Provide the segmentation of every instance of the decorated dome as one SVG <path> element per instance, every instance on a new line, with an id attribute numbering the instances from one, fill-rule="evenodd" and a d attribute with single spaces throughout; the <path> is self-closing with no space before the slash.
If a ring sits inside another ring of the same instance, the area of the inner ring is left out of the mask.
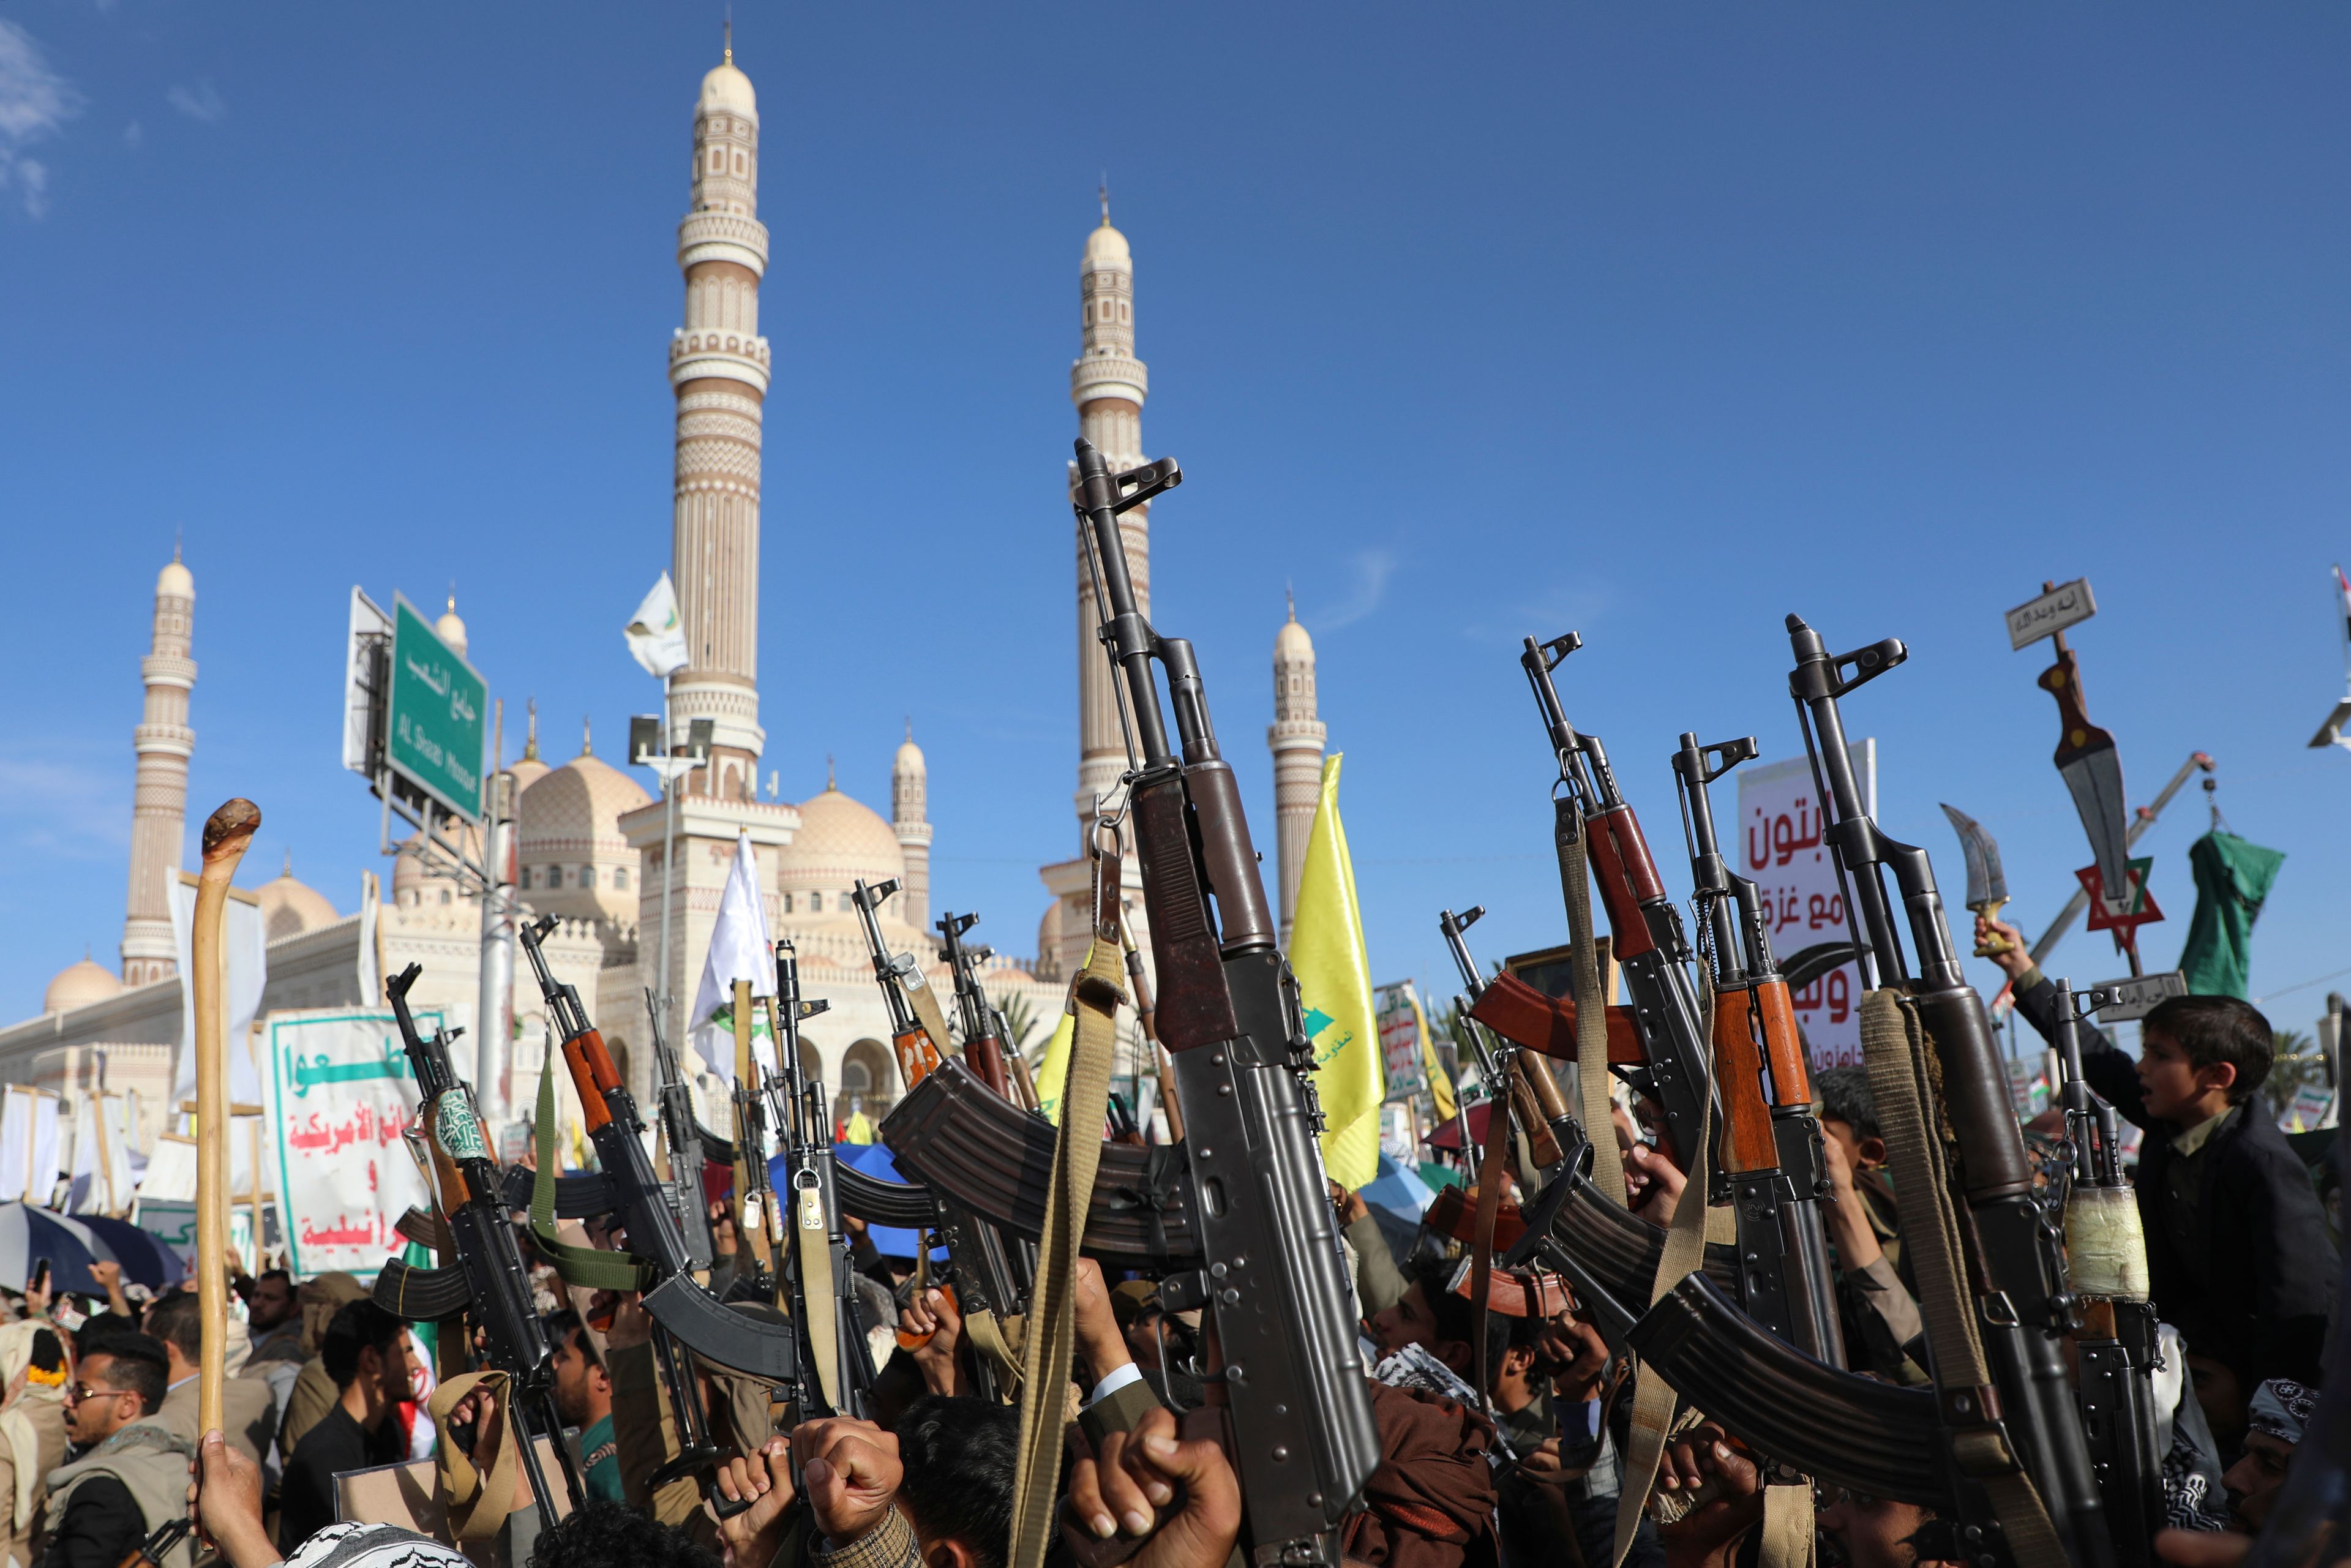
<path id="1" fill-rule="evenodd" d="M 182 562 L 175 549 L 174 559 L 162 569 L 157 580 L 156 592 L 158 597 L 177 597 L 193 599 L 194 593 L 192 574 Z"/>
<path id="2" fill-rule="evenodd" d="M 618 824 L 620 817 L 651 802 L 652 797 L 631 778 L 583 749 L 583 754 L 559 768 L 546 771 L 520 793 L 518 839 L 522 856 L 528 860 L 548 852 L 578 851 L 615 856 L 632 853 Z"/>
<path id="3" fill-rule="evenodd" d="M 1106 213 L 1102 222 L 1089 235 L 1084 252 L 1084 267 L 1088 270 L 1109 268 L 1131 269 L 1131 253 L 1125 235 L 1111 225 Z"/>
<path id="4" fill-rule="evenodd" d="M 706 115 L 717 112 L 733 113 L 756 121 L 758 115 L 756 94 L 750 78 L 732 63 L 730 47 L 726 60 L 707 73 L 703 80 L 697 108 L 697 114 Z"/>
<path id="5" fill-rule="evenodd" d="M 126 988 L 113 973 L 96 964 L 86 952 L 85 957 L 57 973 L 44 992 L 44 1013 L 59 1013 L 110 998 Z"/>
<path id="6" fill-rule="evenodd" d="M 1275 652 L 1276 660 L 1283 662 L 1297 662 L 1311 661 L 1314 656 L 1312 643 L 1307 632 L 1292 617 L 1278 632 Z"/>
<path id="7" fill-rule="evenodd" d="M 332 925 L 341 918 L 329 899 L 292 876 L 289 853 L 280 876 L 255 890 L 261 908 L 266 939 L 275 941 Z"/>
<path id="8" fill-rule="evenodd" d="M 830 786 L 824 792 L 799 805 L 800 828 L 778 855 L 778 889 L 786 892 L 807 890 L 847 893 L 860 878 L 870 883 L 904 876 L 904 853 L 890 823 L 876 811 Z"/>

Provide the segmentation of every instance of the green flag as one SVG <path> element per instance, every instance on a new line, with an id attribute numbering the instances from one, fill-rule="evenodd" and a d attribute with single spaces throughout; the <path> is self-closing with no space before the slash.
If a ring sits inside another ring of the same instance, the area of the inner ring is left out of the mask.
<path id="1" fill-rule="evenodd" d="M 2194 842 L 2188 853 L 2199 895 L 2179 964 L 2190 994 L 2247 998 L 2250 933 L 2285 858 L 2283 852 L 2263 848 L 2216 829 Z"/>

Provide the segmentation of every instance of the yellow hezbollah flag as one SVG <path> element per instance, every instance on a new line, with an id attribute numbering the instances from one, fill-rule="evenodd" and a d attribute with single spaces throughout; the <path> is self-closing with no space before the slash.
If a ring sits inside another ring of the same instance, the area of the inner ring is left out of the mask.
<path id="1" fill-rule="evenodd" d="M 1061 1101 L 1066 1082 L 1074 1032 L 1074 1015 L 1064 1008 L 1039 1061 L 1034 1078 L 1040 1113 L 1058 1127 Z M 1085 957 L 1080 967 L 1081 972 L 1091 963 L 1094 947 L 1091 942 Z"/>
<path id="2" fill-rule="evenodd" d="M 1351 1191 L 1364 1186 L 1376 1176 L 1380 1130 L 1379 1109 L 1384 1097 L 1380 1043 L 1354 879 L 1338 806 L 1337 791 L 1343 754 L 1333 754 L 1324 764 L 1296 904 L 1289 956 L 1297 978 L 1325 1127 L 1322 1141 L 1327 1175 Z"/>

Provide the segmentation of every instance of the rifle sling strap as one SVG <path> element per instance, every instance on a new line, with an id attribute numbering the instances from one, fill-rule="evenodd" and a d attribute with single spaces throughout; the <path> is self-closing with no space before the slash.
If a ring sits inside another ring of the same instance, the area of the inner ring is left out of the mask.
<path id="1" fill-rule="evenodd" d="M 537 1157 L 529 1210 L 534 1243 L 567 1283 L 589 1290 L 643 1291 L 654 1283 L 650 1267 L 630 1253 L 568 1243 L 556 1233 L 555 1195 L 559 1161 L 556 1145 L 555 1073 L 551 1071 L 542 1071 L 533 1134 Z"/>
<path id="2" fill-rule="evenodd" d="M 1614 1145 L 1611 1083 L 1607 1063 L 1605 1005 L 1598 968 L 1584 824 L 1576 800 L 1564 794 L 1555 798 L 1555 840 L 1571 939 L 1573 984 L 1576 1009 L 1576 1048 L 1579 1095 L 1585 1136 L 1604 1155 Z M 1604 1156 L 1595 1161 L 1592 1184 L 1622 1207 L 1627 1192 L 1620 1166 L 1612 1172 Z"/>
<path id="3" fill-rule="evenodd" d="M 1626 1455 L 1616 1519 L 1613 1563 L 1620 1568 L 1632 1546 L 1637 1527 L 1656 1482 L 1656 1472 L 1674 1418 L 1678 1395 L 1656 1370 L 1644 1364 L 1638 1368 L 1631 1415 L 1630 1452 Z M 1697 1151 L 1667 1228 L 1648 1302 L 1652 1307 L 1687 1276 L 1703 1268 L 1707 1240 L 1711 1098 L 1701 1103 Z M 1714 995 L 1705 966 L 1699 965 L 1701 1033 L 1710 1039 Z M 1579 1030 L 1583 1009 L 1579 1002 Z"/>
<path id="4" fill-rule="evenodd" d="M 1927 1072 L 1928 1040 L 1913 998 L 1896 988 L 1883 986 L 1864 995 L 1858 1019 L 1864 1056 L 1892 1176 L 1907 1259 L 1914 1266 L 1917 1297 L 1938 1392 L 1947 1396 L 1964 1391 L 1974 1393 L 1973 1408 L 1983 1409 L 1991 1377 L 1977 1327 L 1938 1135 L 1940 1115 Z M 1958 1429 L 1952 1446 L 1961 1469 L 1984 1486 L 2019 1568 L 2062 1568 L 2067 1560 L 2046 1509 L 2011 1448 L 1993 1426 Z"/>
<path id="5" fill-rule="evenodd" d="M 948 1026 L 935 988 L 927 983 L 919 985 L 910 984 L 902 978 L 893 977 L 893 983 L 897 986 L 930 1040 L 935 1050 L 943 1057 L 948 1052 L 950 1042 Z"/>
<path id="6" fill-rule="evenodd" d="M 1074 1352 L 1073 1291 L 1077 1260 L 1103 1143 L 1101 1135 L 1116 1041 L 1116 1009 L 1124 998 L 1121 946 L 1096 935 L 1084 968 L 1072 983 L 1071 1003 L 1075 1018 L 1036 1271 L 1023 1335 L 1019 1439 L 1016 1465 L 1008 1568 L 1041 1568 L 1053 1536 L 1069 1374 Z"/>
<path id="7" fill-rule="evenodd" d="M 494 1538 L 511 1512 L 518 1459 L 517 1443 L 527 1438 L 512 1410 L 510 1381 L 505 1372 L 484 1370 L 465 1373 L 440 1384 L 429 1399 L 427 1410 L 437 1429 L 436 1461 L 448 1505 L 447 1516 L 451 1533 L 458 1544 L 484 1542 Z M 477 1425 L 474 1454 L 495 1450 L 486 1475 L 448 1435 L 449 1416 L 458 1403 L 477 1390 L 489 1396 L 492 1413 L 488 1421 Z"/>
<path id="8" fill-rule="evenodd" d="M 796 1187 L 791 1200 L 793 1210 L 793 1242 L 800 1288 L 800 1306 L 806 1314 L 805 1333 L 817 1378 L 827 1407 L 837 1414 L 848 1414 L 841 1403 L 843 1390 L 839 1387 L 841 1361 L 831 1238 L 820 1188 L 814 1183 Z"/>

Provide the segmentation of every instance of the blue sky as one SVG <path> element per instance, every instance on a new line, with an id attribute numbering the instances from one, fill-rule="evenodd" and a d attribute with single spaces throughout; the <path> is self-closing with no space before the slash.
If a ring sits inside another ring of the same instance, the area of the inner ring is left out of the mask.
<path id="1" fill-rule="evenodd" d="M 1270 844 L 1268 660 L 1289 581 L 1313 636 L 1376 973 L 1447 979 L 1436 909 L 1483 902 L 1490 956 L 1560 939 L 1542 744 L 1513 655 L 1522 633 L 1583 632 L 1563 687 L 1572 718 L 1604 737 L 1674 884 L 1686 885 L 1666 758 L 1683 727 L 1795 753 L 1782 616 L 1800 611 L 1838 648 L 1901 634 L 1911 663 L 1850 702 L 1851 730 L 1879 737 L 1885 826 L 1931 849 L 1955 901 L 1961 868 L 1938 800 L 1962 805 L 2001 839 L 2020 919 L 2037 930 L 2089 855 L 2051 759 L 2054 710 L 2000 619 L 2049 577 L 2091 576 L 2102 612 L 2076 636 L 2093 716 L 2118 737 L 2134 803 L 2197 748 L 2213 754 L 2231 824 L 2290 858 L 2255 938 L 2257 996 L 2345 968 L 2351 758 L 2303 747 L 2342 686 L 2326 568 L 2346 548 L 2351 14 L 2331 8 L 2028 7 L 789 6 L 743 0 L 735 36 L 763 106 L 762 215 L 773 234 L 761 653 L 768 763 L 803 799 L 836 754 L 844 788 L 879 802 L 904 715 L 930 756 L 937 904 L 981 910 L 989 940 L 1025 953 L 1046 899 L 1034 868 L 1073 852 L 1074 678 L 1066 462 L 1079 253 L 1102 171 L 1135 253 L 1147 446 L 1183 458 L 1189 483 L 1154 514 L 1155 619 L 1199 645 L 1222 734 Z M 139 680 L 154 574 L 182 534 L 198 589 L 192 821 L 233 792 L 266 809 L 250 882 L 284 857 L 347 911 L 376 848 L 373 801 L 338 765 L 339 653 L 349 587 L 434 601 L 454 579 L 478 664 L 514 709 L 534 695 L 559 761 L 588 714 L 608 757 L 655 695 L 616 630 L 669 556 L 672 402 L 664 377 L 695 82 L 717 54 L 718 5 L 202 5 L 183 0 L 21 0 L 0 17 L 0 474 L 19 670 L 0 690 L 0 1015 L 30 1015 L 50 972 L 119 943 Z M 2169 920 L 2145 945 L 2168 964 L 2193 904 L 2183 852 L 2205 823 L 2192 791 L 2147 841 Z M 2077 935 L 2057 962 L 2087 981 L 2117 964 Z M 2278 996 L 2275 1017 L 2307 1026 L 2325 984 Z"/>

